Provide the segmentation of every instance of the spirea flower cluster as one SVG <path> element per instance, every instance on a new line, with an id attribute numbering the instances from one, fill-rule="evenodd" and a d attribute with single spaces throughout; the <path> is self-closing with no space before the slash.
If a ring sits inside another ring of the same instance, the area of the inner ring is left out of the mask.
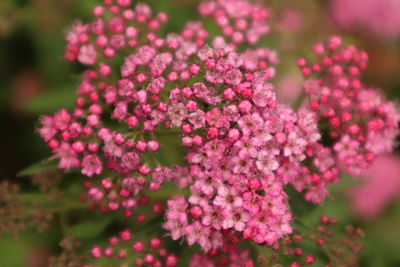
<path id="1" fill-rule="evenodd" d="M 75 22 L 66 34 L 65 59 L 88 66 L 79 80 L 74 111 L 62 109 L 53 115 L 40 117 L 41 125 L 38 131 L 53 152 L 59 168 L 66 171 L 76 167 L 85 176 L 84 187 L 92 208 L 105 212 L 122 211 L 127 220 L 135 216 L 138 223 L 146 224 L 149 214 L 136 212 L 138 206 L 152 204 L 151 213 L 164 214 L 162 226 L 173 240 L 185 239 L 189 245 L 198 244 L 206 255 L 194 254 L 188 266 L 215 266 L 211 257 L 218 251 L 227 255 L 224 259 L 229 266 L 253 266 L 247 251 L 239 251 L 237 242 L 247 240 L 273 247 L 284 236 L 292 233 L 293 216 L 290 210 L 286 188 L 290 185 L 304 194 L 307 201 L 320 204 L 329 194 L 327 184 L 339 181 L 339 173 L 346 172 L 357 175 L 380 154 L 391 150 L 394 139 L 398 133 L 399 112 L 394 103 L 388 101 L 377 91 L 364 86 L 359 78 L 366 65 L 367 55 L 351 46 L 342 48 L 340 38 L 334 37 L 325 45 L 319 44 L 314 49 L 319 59 L 314 63 L 299 58 L 298 64 L 307 80 L 303 86 L 309 98 L 309 107 L 293 108 L 277 101 L 273 84 L 275 73 L 274 65 L 279 63 L 277 52 L 264 47 L 250 49 L 248 44 L 255 44 L 269 32 L 268 18 L 270 13 L 265 7 L 246 0 L 225 0 L 205 1 L 199 4 L 199 15 L 204 19 L 210 17 L 220 30 L 218 35 L 211 35 L 199 20 L 188 22 L 181 32 L 161 36 L 158 29 L 169 20 L 165 13 L 154 14 L 148 5 L 139 3 L 135 5 L 129 0 L 106 0 L 93 9 L 94 20 L 88 23 Z M 179 136 L 181 148 L 186 154 L 183 165 L 164 165 L 156 159 L 157 151 L 165 145 L 159 139 L 164 134 Z M 176 266 L 178 258 L 164 249 L 157 252 L 161 246 L 159 236 L 149 241 L 152 252 L 135 261 L 138 266 Z M 162 191 L 165 184 L 172 182 L 185 193 L 170 195 L 166 202 L 154 201 L 150 198 L 154 191 Z M 92 249 L 92 257 L 97 258 L 103 256 L 125 258 L 127 251 L 113 252 L 118 242 L 113 239 L 110 247 L 103 249 L 97 246 Z M 141 253 L 146 245 L 138 240 L 133 246 L 134 253 Z M 128 230 L 119 238 L 129 242 L 132 233 Z"/>

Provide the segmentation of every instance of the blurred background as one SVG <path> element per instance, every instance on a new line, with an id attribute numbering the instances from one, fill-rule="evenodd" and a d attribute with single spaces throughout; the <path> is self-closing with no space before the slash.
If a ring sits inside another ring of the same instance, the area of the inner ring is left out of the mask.
<path id="1" fill-rule="evenodd" d="M 75 88 L 81 66 L 68 64 L 63 58 L 64 43 L 63 34 L 70 23 L 77 18 L 87 22 L 93 6 L 101 0 L 0 0 L 0 180 L 10 180 L 28 188 L 30 184 L 23 178 L 17 178 L 16 174 L 28 166 L 50 156 L 49 152 L 35 131 L 39 115 L 53 112 L 62 107 L 72 107 L 75 95 Z M 275 31 L 263 44 L 279 51 L 281 60 L 275 82 L 281 100 L 289 103 L 295 100 L 301 89 L 302 78 L 295 64 L 296 58 L 308 55 L 313 43 L 322 41 L 332 34 L 342 35 L 346 43 L 352 43 L 368 52 L 370 56 L 369 68 L 363 77 L 364 81 L 373 88 L 381 88 L 391 100 L 398 101 L 400 97 L 400 0 L 264 0 L 259 1 L 270 7 L 274 13 L 271 22 Z M 400 266 L 400 156 L 394 154 L 383 157 L 369 170 L 364 174 L 365 179 L 358 181 L 347 178 L 332 190 L 332 197 L 322 209 L 314 209 L 309 216 L 317 216 L 323 210 L 324 214 L 361 227 L 367 232 L 364 239 L 365 247 L 360 266 Z M 0 234 L 0 267 L 41 267 L 47 256 L 57 250 L 48 248 L 57 245 L 57 231 L 51 228 L 41 235 L 30 229 L 20 235 L 19 242 L 15 242 L 10 234 Z M 197 19 L 195 0 L 154 0 L 148 1 L 155 10 L 165 10 L 172 19 L 168 24 L 166 31 L 179 31 L 186 21 Z"/>

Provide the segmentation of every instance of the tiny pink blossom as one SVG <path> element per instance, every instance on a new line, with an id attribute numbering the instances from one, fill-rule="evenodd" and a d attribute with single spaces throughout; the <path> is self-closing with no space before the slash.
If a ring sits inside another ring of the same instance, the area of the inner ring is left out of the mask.
<path id="1" fill-rule="evenodd" d="M 60 159 L 58 166 L 61 169 L 69 170 L 71 168 L 79 167 L 80 165 L 80 161 L 76 153 L 72 148 L 67 142 L 63 142 L 57 150 L 56 153 L 56 157 Z"/>
<path id="2" fill-rule="evenodd" d="M 90 155 L 84 155 L 82 162 L 82 174 L 83 174 L 90 177 L 94 175 L 92 174 L 101 174 L 102 170 L 103 169 L 101 160 L 95 155 L 88 154 Z"/>
<path id="3" fill-rule="evenodd" d="M 96 63 L 97 57 L 97 53 L 96 48 L 92 45 L 82 45 L 79 51 L 78 59 L 80 63 L 87 65 L 93 65 Z"/>
<path id="4" fill-rule="evenodd" d="M 250 215 L 245 211 L 242 209 L 235 208 L 237 209 L 228 210 L 224 210 L 223 212 L 224 216 L 224 220 L 222 226 L 225 229 L 229 229 L 233 227 L 235 230 L 239 231 L 243 231 L 245 227 L 245 223 L 250 219 Z"/>
<path id="5" fill-rule="evenodd" d="M 214 198 L 213 203 L 217 206 L 219 206 L 224 209 L 230 209 L 242 206 L 243 202 L 242 197 L 238 196 L 238 192 L 233 188 L 229 188 L 225 186 L 220 186 L 218 189 L 218 193 L 216 197 Z"/>

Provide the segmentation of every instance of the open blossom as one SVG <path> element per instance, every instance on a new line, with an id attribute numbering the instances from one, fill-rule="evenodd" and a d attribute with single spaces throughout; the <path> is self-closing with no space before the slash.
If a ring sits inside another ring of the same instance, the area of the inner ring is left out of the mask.
<path id="1" fill-rule="evenodd" d="M 188 117 L 190 122 L 193 124 L 194 129 L 202 128 L 204 126 L 205 122 L 205 112 L 199 109 L 194 112 L 190 114 L 189 115 Z"/>
<path id="2" fill-rule="evenodd" d="M 218 189 L 218 193 L 213 202 L 214 205 L 219 206 L 224 209 L 231 209 L 235 207 L 241 207 L 243 203 L 243 202 L 240 196 L 238 196 L 238 192 L 237 192 L 233 189 L 229 190 L 229 189 L 221 185 Z"/>
<path id="3" fill-rule="evenodd" d="M 185 106 L 181 103 L 180 104 L 172 106 L 169 107 L 168 110 L 169 117 L 171 118 L 172 125 L 179 127 L 182 123 L 183 120 L 186 119 L 187 115 L 187 110 Z"/>
<path id="4" fill-rule="evenodd" d="M 200 244 L 202 246 L 208 246 L 207 242 L 209 242 L 208 239 L 209 232 L 207 228 L 202 225 L 199 221 L 195 221 L 193 224 L 189 225 L 185 228 L 186 234 L 187 232 L 188 245 L 192 245 L 196 242 Z"/>
<path id="5" fill-rule="evenodd" d="M 256 88 L 256 90 L 254 90 L 252 97 L 253 102 L 258 106 L 260 107 L 264 107 L 268 105 L 270 103 L 269 100 L 274 100 L 273 97 L 274 97 L 273 88 L 271 84 L 267 84 L 266 86 Z"/>
<path id="6" fill-rule="evenodd" d="M 249 214 L 241 209 L 235 209 L 231 210 L 224 210 L 224 216 L 225 218 L 223 222 L 222 226 L 224 229 L 228 229 L 234 227 L 235 230 L 239 231 L 243 231 L 245 227 L 246 223 L 249 219 L 250 218 Z"/>
<path id="7" fill-rule="evenodd" d="M 79 62 L 86 65 L 92 65 L 96 63 L 97 53 L 96 48 L 92 45 L 85 45 L 87 46 L 82 46 L 80 49 L 78 57 Z"/>
<path id="8" fill-rule="evenodd" d="M 261 153 L 256 162 L 257 169 L 261 171 L 265 174 L 267 175 L 272 173 L 272 171 L 274 171 L 278 169 L 279 165 L 278 161 L 276 160 L 274 156 L 267 152 L 268 153 Z"/>
<path id="9" fill-rule="evenodd" d="M 57 150 L 55 156 L 60 159 L 58 166 L 61 169 L 69 170 L 71 168 L 75 168 L 80 166 L 80 161 L 77 154 L 68 143 L 64 142 L 63 142 Z"/>
<path id="10" fill-rule="evenodd" d="M 342 137 L 340 141 L 335 144 L 334 149 L 338 154 L 338 158 L 341 159 L 345 159 L 345 158 L 353 156 L 357 154 L 357 149 L 359 148 L 360 144 L 357 140 L 352 139 L 349 135 L 346 135 Z"/>
<path id="11" fill-rule="evenodd" d="M 82 164 L 82 173 L 85 175 L 90 177 L 94 175 L 92 174 L 101 174 L 102 170 L 102 163 L 100 159 L 95 155 L 87 155 L 83 157 Z"/>
<path id="12" fill-rule="evenodd" d="M 50 116 L 41 116 L 40 121 L 42 125 L 42 126 L 38 131 L 42 138 L 47 142 L 51 140 L 56 134 L 57 133 L 57 129 L 55 125 L 54 124 L 54 119 Z"/>

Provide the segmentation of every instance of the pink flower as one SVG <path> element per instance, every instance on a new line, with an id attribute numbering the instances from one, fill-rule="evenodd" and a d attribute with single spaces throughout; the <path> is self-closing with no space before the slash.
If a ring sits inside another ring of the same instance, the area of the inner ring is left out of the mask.
<path id="1" fill-rule="evenodd" d="M 242 198 L 239 196 L 237 190 L 233 187 L 234 188 L 229 188 L 225 186 L 220 186 L 218 189 L 218 193 L 216 197 L 214 198 L 213 203 L 213 204 L 222 208 L 223 209 L 230 209 L 240 207 L 242 206 L 243 202 Z"/>
<path id="2" fill-rule="evenodd" d="M 214 140 L 209 142 L 204 145 L 204 151 L 207 155 L 209 157 L 213 159 L 220 159 L 222 156 L 225 150 L 226 146 L 222 141 L 218 140 Z"/>
<path id="3" fill-rule="evenodd" d="M 126 117 L 128 113 L 127 112 L 127 103 L 125 102 L 118 102 L 115 107 L 112 117 L 113 118 L 120 120 L 122 120 Z"/>
<path id="4" fill-rule="evenodd" d="M 348 157 L 351 157 L 356 155 L 357 154 L 357 150 L 360 145 L 358 141 L 351 139 L 349 135 L 346 135 L 341 138 L 341 140 L 334 145 L 334 149 L 338 154 L 338 158 L 342 160 Z"/>
<path id="5" fill-rule="evenodd" d="M 250 135 L 250 133 L 254 132 L 261 126 L 263 121 L 261 117 L 258 113 L 254 113 L 250 115 L 246 115 L 242 117 L 238 120 L 238 124 L 242 131 L 244 135 Z"/>
<path id="6" fill-rule="evenodd" d="M 224 106 L 223 113 L 229 121 L 237 121 L 240 117 L 240 115 L 236 105 L 227 105 L 229 106 Z"/>
<path id="7" fill-rule="evenodd" d="M 168 114 L 171 121 L 172 125 L 176 127 L 180 127 L 183 121 L 183 120 L 187 118 L 187 110 L 185 106 L 181 103 L 175 105 L 171 105 L 168 109 Z"/>
<path id="8" fill-rule="evenodd" d="M 204 227 L 199 221 L 195 221 L 194 223 L 185 227 L 185 231 L 187 235 L 188 244 L 191 246 L 195 243 L 199 243 L 203 250 L 208 251 L 211 247 L 211 245 L 208 240 L 209 235 L 209 231 L 208 228 Z"/>
<path id="9" fill-rule="evenodd" d="M 202 221 L 203 225 L 208 226 L 212 226 L 214 229 L 219 230 L 222 228 L 223 216 L 222 211 L 220 208 L 212 206 L 212 207 L 207 205 L 205 206 L 204 207 L 204 217 L 203 215 Z"/>
<path id="10" fill-rule="evenodd" d="M 261 144 L 261 139 L 260 141 L 256 138 L 249 139 L 247 136 L 245 136 L 241 138 L 241 139 L 234 143 L 234 147 L 238 148 L 239 153 L 240 154 L 238 154 L 241 159 L 245 159 L 251 157 L 256 157 L 258 153 L 258 148 Z"/>
<path id="11" fill-rule="evenodd" d="M 292 132 L 288 135 L 286 144 L 284 148 L 284 155 L 287 156 L 294 155 L 298 155 L 303 153 L 307 145 L 307 141 L 301 137 L 295 132 Z"/>
<path id="12" fill-rule="evenodd" d="M 382 212 L 389 203 L 395 199 L 397 199 L 400 193 L 400 158 L 397 156 L 388 154 L 379 157 L 371 167 L 363 172 L 362 175 L 366 179 L 361 182 L 361 184 L 349 190 L 348 195 L 351 201 L 352 208 L 361 216 L 368 219 L 372 219 Z"/>
<path id="13" fill-rule="evenodd" d="M 45 141 L 46 142 L 50 141 L 56 134 L 57 132 L 56 126 L 54 124 L 53 118 L 50 116 L 41 116 L 40 119 L 40 121 L 42 125 L 38 130 L 38 131 L 41 136 Z"/>
<path id="14" fill-rule="evenodd" d="M 223 210 L 224 219 L 222 225 L 223 229 L 229 229 L 233 227 L 235 230 L 239 231 L 243 231 L 245 227 L 245 223 L 250 219 L 250 215 L 245 211 L 243 209 L 235 208 L 236 209 L 227 210 Z"/>
<path id="15" fill-rule="evenodd" d="M 79 167 L 80 165 L 80 161 L 76 153 L 72 148 L 67 142 L 62 142 L 60 146 L 57 150 L 56 153 L 56 157 L 60 159 L 58 166 L 61 169 L 69 170 L 71 168 Z"/>
<path id="16" fill-rule="evenodd" d="M 277 170 L 279 166 L 279 164 L 275 157 L 269 153 L 262 151 L 264 152 L 261 152 L 257 159 L 256 163 L 257 169 L 261 171 L 266 174 L 270 174 L 273 171 Z"/>
<path id="17" fill-rule="evenodd" d="M 71 120 L 71 117 L 69 113 L 66 109 L 62 109 L 56 113 L 53 117 L 53 122 L 55 127 L 62 131 L 66 129 L 69 125 Z"/>
<path id="18" fill-rule="evenodd" d="M 97 57 L 97 53 L 96 48 L 92 45 L 82 45 L 79 51 L 78 58 L 79 62 L 85 65 L 93 65 L 96 63 Z"/>
<path id="19" fill-rule="evenodd" d="M 182 223 L 186 223 L 187 221 L 186 211 L 188 206 L 188 204 L 185 199 L 181 196 L 178 196 L 173 199 L 168 200 L 167 203 L 168 207 L 169 207 L 168 211 L 166 215 L 169 220 L 178 220 Z"/>
<path id="20" fill-rule="evenodd" d="M 274 98 L 273 89 L 272 85 L 270 84 L 268 84 L 262 87 L 257 87 L 254 91 L 252 98 L 252 99 L 256 106 L 261 107 L 265 107 L 268 105 L 269 101 L 269 100 Z"/>
<path id="21" fill-rule="evenodd" d="M 118 158 L 122 156 L 123 152 L 123 148 L 120 145 L 116 144 L 112 139 L 110 140 L 105 141 L 105 146 L 104 144 L 103 150 L 105 154 L 111 157 L 116 157 Z"/>
<path id="22" fill-rule="evenodd" d="M 86 155 L 83 157 L 82 164 L 82 174 L 83 174 L 92 178 L 93 174 L 101 174 L 103 168 L 102 165 L 102 161 L 95 155 Z"/>
<path id="23" fill-rule="evenodd" d="M 134 83 L 131 80 L 127 79 L 122 79 L 118 81 L 118 92 L 120 96 L 126 97 L 130 97 L 134 95 L 135 91 L 134 89 L 135 89 Z"/>
<path id="24" fill-rule="evenodd" d="M 80 21 L 75 21 L 71 26 L 66 33 L 66 40 L 70 43 L 71 43 L 75 44 L 79 42 L 79 35 L 86 32 L 88 28 L 88 26 L 84 24 Z"/>
<path id="25" fill-rule="evenodd" d="M 137 168 L 140 163 L 140 156 L 135 152 L 127 152 L 122 155 L 121 161 L 124 167 L 129 168 L 127 169 L 133 170 Z"/>
<path id="26" fill-rule="evenodd" d="M 224 74 L 224 79 L 227 84 L 230 85 L 237 85 L 242 81 L 242 77 L 243 75 L 241 71 L 237 69 L 233 69 L 228 71 Z"/>
<path id="27" fill-rule="evenodd" d="M 209 125 L 214 127 L 219 128 L 223 126 L 227 123 L 226 117 L 223 115 L 219 109 L 220 108 L 215 107 L 210 111 L 206 113 L 206 120 Z"/>
<path id="28" fill-rule="evenodd" d="M 169 231 L 173 240 L 177 240 L 183 236 L 184 236 L 186 232 L 185 228 L 186 226 L 187 225 L 183 224 L 177 220 L 166 220 L 166 221 L 163 225 L 163 227 Z"/>
<path id="29" fill-rule="evenodd" d="M 205 112 L 199 109 L 194 112 L 190 114 L 189 113 L 188 120 L 193 124 L 194 128 L 195 129 L 196 129 L 204 127 L 205 123 Z"/>

